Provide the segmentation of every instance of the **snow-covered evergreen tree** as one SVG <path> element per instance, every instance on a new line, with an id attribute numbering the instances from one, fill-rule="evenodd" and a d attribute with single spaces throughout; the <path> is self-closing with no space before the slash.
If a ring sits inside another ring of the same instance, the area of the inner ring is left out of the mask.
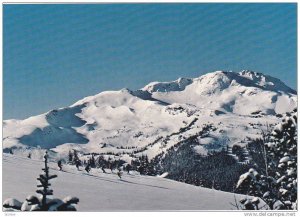
<path id="1" fill-rule="evenodd" d="M 81 164 L 81 160 L 80 160 L 78 155 L 78 151 L 74 149 L 73 152 L 73 164 L 77 164 L 75 163 L 80 162 Z"/>
<path id="2" fill-rule="evenodd" d="M 95 158 L 93 153 L 90 159 L 89 158 L 89 163 L 92 168 L 95 168 L 96 167 L 96 163 Z"/>
<path id="3" fill-rule="evenodd" d="M 246 173 L 240 176 L 240 178 L 237 184 L 237 190 L 242 193 L 260 197 L 269 207 L 269 209 L 295 209 L 297 202 L 297 110 L 295 110 L 291 113 L 287 113 L 280 124 L 275 127 L 271 134 L 266 137 L 264 146 L 265 150 L 265 162 L 267 170 L 264 174 L 259 174 L 256 170 L 251 169 Z"/>
<path id="4" fill-rule="evenodd" d="M 42 196 L 41 210 L 45 211 L 49 209 L 48 208 L 47 201 L 46 200 L 48 195 L 53 195 L 53 190 L 48 187 L 52 185 L 48 182 L 52 179 L 57 177 L 57 175 L 50 175 L 49 172 L 49 168 L 47 164 L 48 162 L 48 155 L 47 150 L 44 156 L 44 160 L 45 166 L 42 170 L 44 171 L 44 174 L 41 174 L 37 180 L 39 180 L 40 184 L 36 186 L 39 188 L 41 188 L 36 191 L 36 193 L 43 195 Z"/>
<path id="5" fill-rule="evenodd" d="M 68 158 L 69 162 L 69 164 L 72 164 L 73 162 L 73 152 L 72 154 L 71 150 L 69 150 Z"/>

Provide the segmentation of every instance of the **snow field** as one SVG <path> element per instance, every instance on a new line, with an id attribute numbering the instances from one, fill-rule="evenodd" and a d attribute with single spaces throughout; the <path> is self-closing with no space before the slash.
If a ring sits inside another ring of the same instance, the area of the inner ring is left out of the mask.
<path id="1" fill-rule="evenodd" d="M 81 171 L 77 171 L 76 166 L 63 165 L 64 172 L 58 170 L 56 163 L 50 163 L 50 174 L 57 174 L 58 178 L 51 180 L 51 187 L 54 192 L 54 197 L 63 198 L 69 195 L 78 197 L 80 201 L 77 207 L 77 211 L 139 211 L 143 210 L 147 211 L 154 210 L 160 211 L 165 210 L 235 210 L 235 207 L 230 203 L 234 203 L 234 194 L 194 186 L 174 181 L 159 177 L 141 176 L 137 174 L 127 174 L 124 172 L 121 181 L 116 174 L 111 174 L 109 170 L 107 174 L 102 173 L 100 169 L 92 169 L 88 175 L 81 166 Z M 23 202 L 28 195 L 35 193 L 37 181 L 36 179 L 41 172 L 43 165 L 43 161 L 29 159 L 13 155 L 3 154 L 3 201 L 8 198 L 13 197 Z M 236 195 L 237 200 L 244 195 Z"/>

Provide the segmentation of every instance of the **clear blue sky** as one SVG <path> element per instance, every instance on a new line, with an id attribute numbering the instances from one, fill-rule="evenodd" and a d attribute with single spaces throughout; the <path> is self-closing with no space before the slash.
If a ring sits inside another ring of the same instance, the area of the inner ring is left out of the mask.
<path id="1" fill-rule="evenodd" d="M 4 44 L 3 71 L 4 97 L 4 119 L 17 118 L 24 118 L 42 113 L 52 109 L 67 106 L 86 96 L 95 94 L 105 90 L 117 90 L 122 88 L 139 89 L 151 81 L 165 81 L 174 80 L 180 77 L 197 77 L 207 72 L 218 70 L 229 70 L 238 71 L 244 69 L 257 71 L 277 77 L 293 88 L 296 89 L 297 63 L 296 28 L 297 4 L 123 4 L 93 5 L 3 5 L 4 17 L 3 26 Z"/>

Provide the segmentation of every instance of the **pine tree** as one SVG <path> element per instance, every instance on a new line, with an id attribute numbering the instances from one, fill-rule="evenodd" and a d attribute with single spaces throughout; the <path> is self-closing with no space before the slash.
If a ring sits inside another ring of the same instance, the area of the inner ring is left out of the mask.
<path id="1" fill-rule="evenodd" d="M 36 186 L 39 188 L 42 188 L 36 191 L 36 193 L 41 194 L 42 196 L 41 210 L 44 211 L 48 210 L 47 199 L 47 195 L 53 195 L 53 190 L 48 187 L 52 185 L 48 182 L 52 179 L 57 177 L 57 175 L 50 175 L 49 172 L 49 168 L 47 164 L 48 162 L 48 155 L 47 150 L 44 156 L 44 160 L 45 166 L 42 170 L 44 171 L 44 174 L 42 174 L 36 179 L 40 181 L 40 184 Z"/>
<path id="2" fill-rule="evenodd" d="M 72 164 L 73 162 L 73 155 L 70 149 L 69 152 L 68 156 L 69 160 L 69 163 Z"/>
<path id="3" fill-rule="evenodd" d="M 73 162 L 75 162 L 80 161 L 77 150 L 74 149 L 73 152 Z"/>
<path id="4" fill-rule="evenodd" d="M 97 167 L 96 166 L 96 162 L 94 156 L 94 154 L 92 154 L 92 156 L 89 161 L 90 166 L 93 168 Z"/>
<path id="5" fill-rule="evenodd" d="M 265 139 L 264 148 L 264 157 L 266 166 L 266 170 L 264 174 L 259 174 L 256 170 L 251 169 L 246 173 L 240 176 L 237 186 L 237 192 L 260 197 L 272 210 L 277 209 L 295 209 L 297 202 L 297 114 L 295 109 L 292 113 L 288 113 L 281 123 L 276 126 L 271 134 Z"/>
<path id="6" fill-rule="evenodd" d="M 106 162 L 103 156 L 101 155 L 97 158 L 96 162 L 97 160 L 97 164 L 96 164 L 98 168 L 103 167 L 104 166 Z"/>

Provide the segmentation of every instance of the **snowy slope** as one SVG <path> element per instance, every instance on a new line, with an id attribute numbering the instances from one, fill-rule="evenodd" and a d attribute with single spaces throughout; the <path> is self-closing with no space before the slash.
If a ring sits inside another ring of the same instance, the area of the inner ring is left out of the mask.
<path id="1" fill-rule="evenodd" d="M 105 174 L 93 168 L 90 175 L 82 171 L 77 171 L 74 167 L 65 165 L 63 167 L 66 172 L 57 171 L 56 164 L 50 162 L 50 174 L 58 174 L 58 178 L 51 180 L 51 187 L 54 191 L 54 197 L 63 198 L 69 195 L 79 197 L 80 201 L 77 207 L 77 211 L 121 211 L 130 210 L 134 211 L 139 210 L 235 210 L 235 207 L 230 203 L 234 203 L 234 194 L 194 186 L 158 177 L 154 177 L 124 174 L 120 181 L 116 174 Z M 29 195 L 34 194 L 37 184 L 36 179 L 41 172 L 43 165 L 42 161 L 29 159 L 14 155 L 4 154 L 3 157 L 3 193 L 2 191 L 3 200 L 12 197 L 22 201 Z M 238 200 L 242 195 L 235 195 Z"/>
<path id="2" fill-rule="evenodd" d="M 140 90 L 134 91 L 123 89 L 119 91 L 106 91 L 93 96 L 87 97 L 66 108 L 56 109 L 40 115 L 23 120 L 6 120 L 3 124 L 3 148 L 6 153 L 11 149 L 16 153 L 26 155 L 33 148 L 50 149 L 62 155 L 66 155 L 70 149 L 74 148 L 84 153 L 106 153 L 121 154 L 130 162 L 130 155 L 139 156 L 145 154 L 152 158 L 186 138 L 193 136 L 201 132 L 204 126 L 208 124 L 213 125 L 217 130 L 209 133 L 205 138 L 199 138 L 200 152 L 205 153 L 212 150 L 236 144 L 244 145 L 247 140 L 259 137 L 262 129 L 266 129 L 267 124 L 272 125 L 278 122 L 276 115 L 293 110 L 296 106 L 296 92 L 277 79 L 256 72 L 244 71 L 238 73 L 217 71 L 193 79 L 183 78 L 170 82 L 152 82 Z"/>

